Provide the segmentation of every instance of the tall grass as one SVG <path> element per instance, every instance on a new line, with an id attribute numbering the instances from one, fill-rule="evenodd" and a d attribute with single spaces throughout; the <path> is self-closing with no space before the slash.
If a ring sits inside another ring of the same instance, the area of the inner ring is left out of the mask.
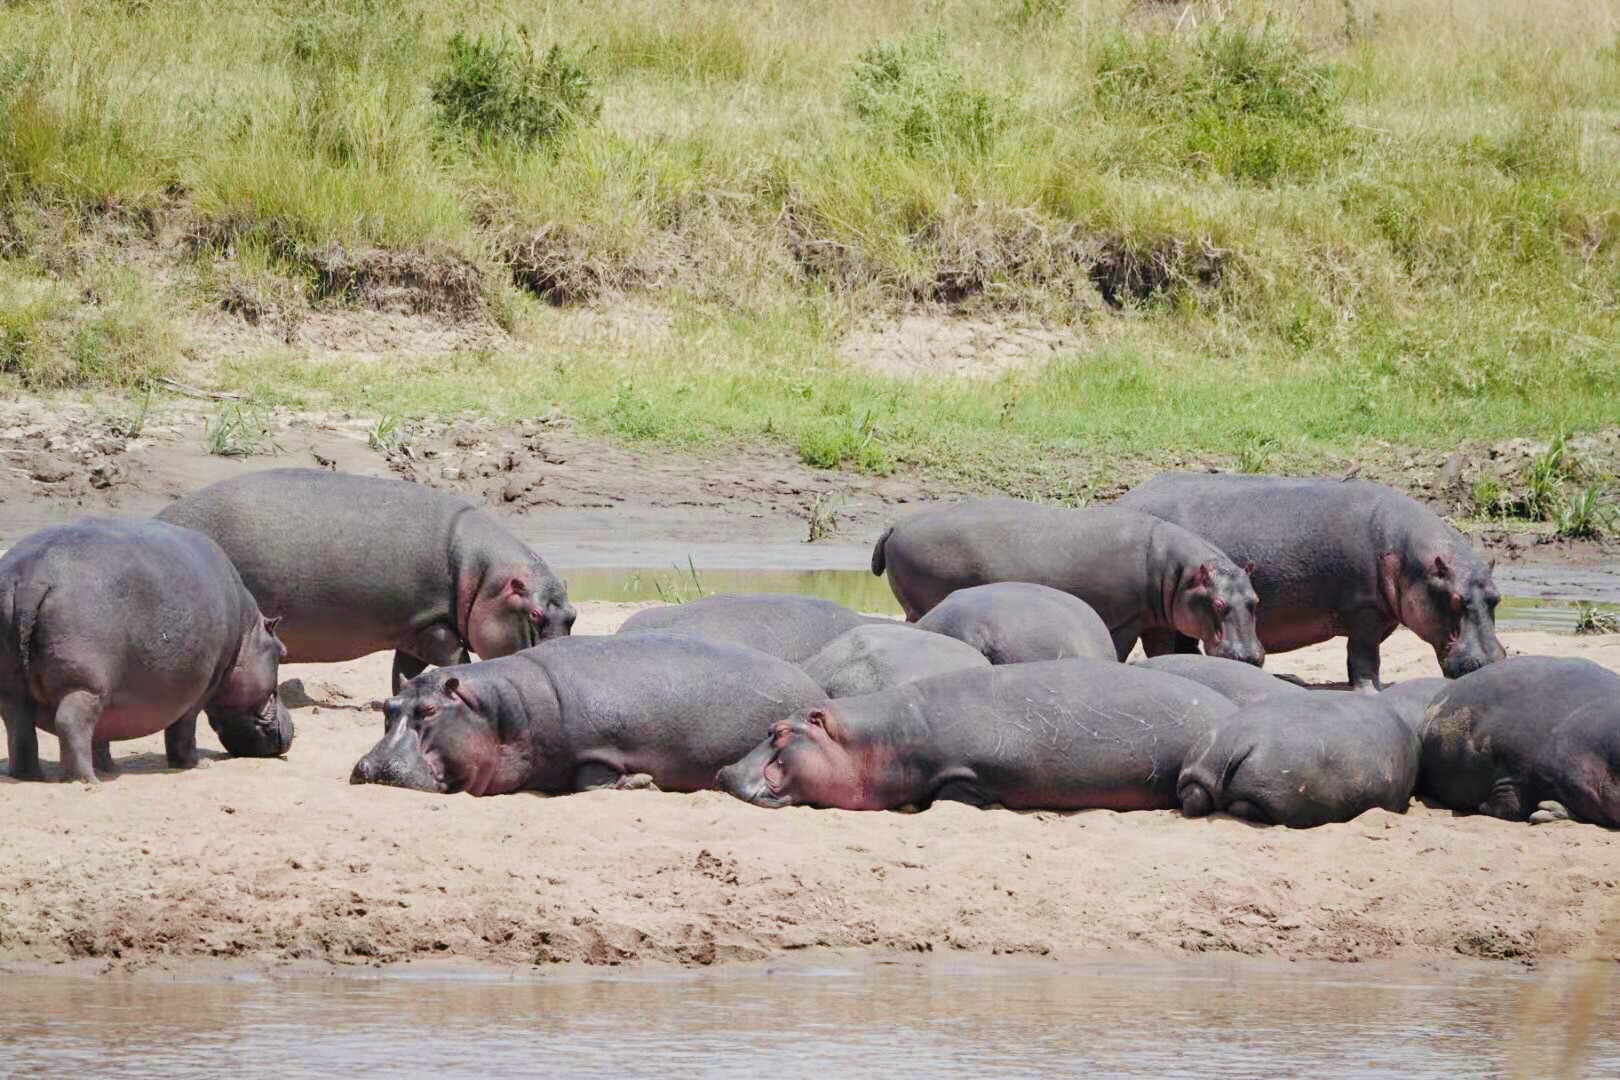
<path id="1" fill-rule="evenodd" d="M 960 452 L 1007 437 L 1042 447 L 1140 441 L 1138 432 L 1233 450 L 1272 439 L 1303 446 L 1384 438 L 1424 441 L 1620 422 L 1620 25 L 1604 0 L 1502 6 L 1485 0 L 1244 0 L 1168 6 L 1131 0 L 745 3 L 734 0 L 608 0 L 595 4 L 408 4 L 401 0 L 144 0 L 140 4 L 39 0 L 0 8 L 0 247 L 10 265 L 0 309 L 13 325 L 65 280 L 27 221 L 164 207 L 192 217 L 203 259 L 247 256 L 297 276 L 306 252 L 332 244 L 444 251 L 478 262 L 500 286 L 571 304 L 636 293 L 693 325 L 665 352 L 542 366 L 551 391 L 596 423 L 638 439 L 764 427 L 819 459 L 883 470 L 898 457 L 951 457 L 943 430 L 974 432 Z M 884 382 L 836 363 L 831 344 L 845 325 L 913 303 L 1087 324 L 1088 352 L 981 390 Z M 729 386 L 762 396 L 739 412 Z"/>

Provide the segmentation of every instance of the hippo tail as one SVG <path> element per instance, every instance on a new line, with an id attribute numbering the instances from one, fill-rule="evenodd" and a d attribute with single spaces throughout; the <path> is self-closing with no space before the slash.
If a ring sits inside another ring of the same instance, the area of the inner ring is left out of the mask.
<path id="1" fill-rule="evenodd" d="M 14 635 L 14 641 L 20 669 L 22 687 L 32 687 L 31 664 L 34 651 L 33 639 L 37 623 L 38 612 L 49 589 L 40 590 L 36 596 L 31 592 L 19 596 L 18 582 L 13 581 L 0 594 L 0 628 L 9 629 Z"/>
<path id="2" fill-rule="evenodd" d="M 886 567 L 885 547 L 895 528 L 891 526 L 884 530 L 876 542 L 871 559 L 871 571 L 873 575 L 881 577 L 885 573 Z"/>

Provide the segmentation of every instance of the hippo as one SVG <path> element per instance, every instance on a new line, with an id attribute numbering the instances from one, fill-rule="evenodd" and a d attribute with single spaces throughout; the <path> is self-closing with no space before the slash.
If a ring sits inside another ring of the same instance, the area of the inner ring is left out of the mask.
<path id="1" fill-rule="evenodd" d="M 576 615 L 562 584 L 543 560 L 492 517 L 465 500 L 408 481 L 292 468 L 265 470 L 218 482 L 171 504 L 157 518 L 207 534 L 225 550 L 263 611 L 279 619 L 289 662 L 338 662 L 389 649 L 394 650 L 393 691 L 428 666 L 467 661 L 469 651 L 485 659 L 507 655 L 543 640 L 569 634 Z"/>
<path id="2" fill-rule="evenodd" d="M 1405 813 L 1417 782 L 1422 741 L 1409 720 L 1398 714 L 1396 699 L 1339 691 L 1303 691 L 1270 697 L 1215 722 L 1193 744 L 1180 771 L 1176 790 L 1183 814 L 1191 819 L 1219 811 L 1256 823 L 1305 828 L 1349 820 L 1374 807 Z"/>
<path id="3" fill-rule="evenodd" d="M 854 627 L 835 639 L 799 666 L 824 689 L 829 699 L 873 693 L 930 676 L 969 667 L 987 667 L 991 662 L 979 650 L 964 642 L 898 622 Z"/>
<path id="4" fill-rule="evenodd" d="M 963 670 L 936 676 L 879 693 L 810 705 L 779 721 L 752 751 L 719 773 L 719 786 L 739 798 L 763 807 L 807 806 L 868 811 L 925 805 L 941 799 L 1018 809 L 1161 809 L 1175 806 L 1175 780 L 1190 734 L 1234 711 L 1235 706 L 1209 689 L 1178 677 L 1109 661 L 1071 659 Z"/>
<path id="5" fill-rule="evenodd" d="M 203 710 L 227 750 L 239 756 L 279 756 L 287 751 L 293 736 L 292 720 L 277 695 L 279 665 L 284 654 L 273 619 L 265 619 L 225 553 L 205 535 L 147 519 L 93 518 L 32 533 L 0 558 L 0 711 L 8 736 L 9 776 L 18 779 L 43 779 L 36 727 L 57 735 L 64 777 L 94 785 L 97 771 L 116 772 L 108 743 L 164 732 L 168 764 L 181 769 L 197 765 L 196 718 Z"/>
<path id="6" fill-rule="evenodd" d="M 1387 685 L 1378 693 L 1378 699 L 1393 708 L 1397 715 L 1421 738 L 1425 729 L 1427 707 L 1450 682 L 1442 677 L 1424 677 Z"/>
<path id="7" fill-rule="evenodd" d="M 1255 593 L 1245 572 L 1214 545 L 1177 526 L 1145 514 L 1107 507 L 1070 510 L 1007 499 L 969 500 L 923 512 L 884 531 L 875 545 L 870 569 L 878 576 L 888 573 L 890 585 L 910 621 L 918 621 L 956 589 L 1002 581 L 1021 581 L 1045 585 L 1074 595 L 1093 607 L 1108 628 L 1119 660 L 1125 660 L 1139 637 L 1158 633 L 1172 642 L 1177 631 L 1203 641 L 1208 653 L 1259 665 L 1265 656 L 1254 630 Z"/>
<path id="8" fill-rule="evenodd" d="M 796 665 L 809 658 L 846 631 L 874 622 L 893 622 L 868 618 L 831 601 L 801 595 L 760 593 L 756 594 L 721 594 L 683 603 L 648 608 L 634 614 L 621 625 L 619 634 L 653 630 L 683 632 L 710 640 L 740 643 Z"/>
<path id="9" fill-rule="evenodd" d="M 1567 819 L 1620 829 L 1620 676 L 1586 659 L 1518 655 L 1490 665 L 1450 683 L 1428 706 L 1425 720 L 1419 793 L 1457 811 L 1535 823 Z"/>
<path id="10" fill-rule="evenodd" d="M 560 794 L 596 788 L 655 787 L 663 791 L 691 792 L 712 786 L 717 770 L 755 745 L 777 720 L 826 697 L 821 688 L 796 666 L 740 645 L 673 633 L 645 632 L 639 634 L 558 638 L 504 658 L 437 669 L 418 676 L 385 704 L 385 735 L 354 767 L 350 782 L 383 784 L 433 792 L 493 795 L 524 791 Z"/>
<path id="11" fill-rule="evenodd" d="M 1252 582 L 1260 600 L 1256 630 L 1267 652 L 1289 651 L 1340 636 L 1348 637 L 1348 682 L 1360 691 L 1378 688 L 1380 643 L 1399 625 L 1407 626 L 1434 649 L 1444 675 L 1452 679 L 1505 657 L 1493 625 L 1499 595 L 1490 570 L 1459 532 L 1422 505 L 1384 485 L 1369 481 L 1186 473 L 1161 475 L 1125 495 L 1115 505 L 1157 516 L 1198 533 L 1239 561 L 1253 562 Z M 1194 647 L 1189 636 L 1143 644 L 1150 654 Z"/>
<path id="12" fill-rule="evenodd" d="M 1217 692 L 1239 706 L 1248 706 L 1273 697 L 1311 692 L 1303 686 L 1267 673 L 1252 666 L 1227 659 L 1187 653 L 1169 653 L 1136 661 L 1135 667 L 1166 672 L 1201 684 Z"/>
<path id="13" fill-rule="evenodd" d="M 993 665 L 1071 658 L 1118 660 L 1114 643 L 1106 623 L 1089 604 L 1073 595 L 1044 585 L 1013 581 L 961 588 L 949 594 L 916 622 L 917 627 L 960 640 L 980 651 Z"/>

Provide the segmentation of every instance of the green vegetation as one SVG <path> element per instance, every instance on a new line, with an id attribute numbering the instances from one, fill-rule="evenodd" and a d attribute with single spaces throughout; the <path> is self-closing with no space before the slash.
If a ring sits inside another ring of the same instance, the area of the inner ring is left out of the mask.
<path id="1" fill-rule="evenodd" d="M 408 416 L 467 409 L 522 416 L 561 407 L 587 427 L 635 441 L 778 440 L 815 465 L 881 472 L 916 464 L 1029 495 L 1085 494 L 1075 475 L 1120 454 L 1211 454 L 1248 469 L 1292 466 L 1380 441 L 1435 446 L 1620 424 L 1620 44 L 1605 8 L 1583 0 L 1512 6 L 1480 0 L 1242 0 L 1172 6 L 1131 0 L 1014 0 L 742 5 L 722 0 L 612 0 L 590 5 L 454 5 L 393 0 L 168 0 L 68 6 L 41 1 L 0 6 L 0 385 L 32 389 L 146 385 L 168 371 L 267 403 L 324 404 Z M 232 360 L 181 347 L 197 310 L 367 309 L 405 297 L 413 314 L 492 321 L 512 334 L 509 347 L 356 365 L 282 343 Z M 890 376 L 839 356 L 845 335 L 920 306 L 947 315 L 1076 326 L 1078 346 L 1045 364 L 975 382 Z M 667 316 L 667 333 L 582 339 L 558 305 Z M 1569 475 L 1556 473 L 1520 509 L 1478 490 L 1475 503 L 1583 527 Z"/>
<path id="2" fill-rule="evenodd" d="M 221 405 L 218 411 L 205 427 L 204 442 L 209 453 L 217 456 L 238 457 L 280 453 L 281 448 L 274 438 L 274 434 L 262 413 L 253 407 L 239 403 L 228 402 Z"/>
<path id="3" fill-rule="evenodd" d="M 1620 618 L 1614 612 L 1602 609 L 1590 604 L 1581 604 L 1577 606 L 1575 634 L 1607 634 L 1620 633 Z"/>

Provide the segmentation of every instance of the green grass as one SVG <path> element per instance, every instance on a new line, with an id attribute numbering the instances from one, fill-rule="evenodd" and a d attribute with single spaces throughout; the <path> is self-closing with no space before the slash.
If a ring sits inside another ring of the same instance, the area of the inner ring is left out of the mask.
<path id="1" fill-rule="evenodd" d="M 522 348 L 335 368 L 294 352 L 203 366 L 212 383 L 274 401 L 330 402 L 400 417 L 465 408 L 517 416 L 561 404 L 591 430 L 672 444 L 765 438 L 795 449 L 810 464 L 881 472 L 912 463 L 1036 493 L 1075 489 L 1069 463 L 1117 454 L 1207 453 L 1266 469 L 1382 441 L 1429 445 L 1620 424 L 1620 36 L 1602 0 L 1503 5 L 1482 0 L 1319 0 L 1171 5 L 1115 0 L 958 0 L 739 5 L 718 0 L 613 0 L 585 5 L 406 3 L 402 0 L 170 1 L 65 6 L 39 1 L 0 7 L 0 377 L 28 387 L 135 384 L 180 365 L 183 316 L 234 280 L 281 288 L 301 303 L 354 303 L 319 295 L 320 253 L 378 247 L 470 261 L 483 272 L 485 308 Z M 839 335 L 920 303 L 990 318 L 1078 324 L 1084 347 L 1035 370 L 980 383 L 885 378 L 838 361 Z M 668 342 L 585 347 L 552 330 L 553 305 L 625 298 L 675 316 Z M 131 243 L 106 239 L 105 222 L 177 221 L 192 239 L 158 276 L 122 265 Z M 1544 517 L 1569 509 L 1549 492 Z"/>

